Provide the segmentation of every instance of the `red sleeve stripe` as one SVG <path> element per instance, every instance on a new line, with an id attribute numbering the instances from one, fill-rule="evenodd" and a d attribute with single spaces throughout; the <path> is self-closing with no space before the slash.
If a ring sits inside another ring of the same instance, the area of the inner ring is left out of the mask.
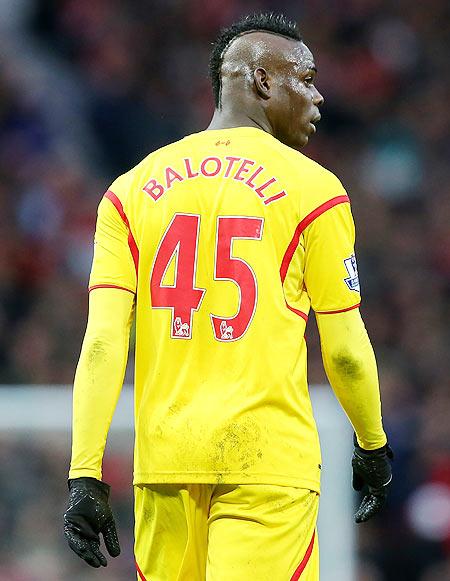
<path id="1" fill-rule="evenodd" d="M 308 320 L 308 315 L 305 313 L 290 306 L 286 300 L 286 305 L 288 309 L 295 313 L 302 318 L 307 322 Z"/>
<path id="2" fill-rule="evenodd" d="M 280 275 L 282 283 L 284 283 L 289 266 L 293 256 L 298 246 L 301 234 L 315 219 L 328 210 L 337 205 L 343 203 L 349 203 L 350 201 L 347 195 L 342 195 L 331 199 L 317 207 L 317 208 L 308 214 L 298 225 L 295 231 L 292 239 L 284 255 L 280 269 Z"/>
<path id="3" fill-rule="evenodd" d="M 129 230 L 131 228 L 130 227 L 128 219 L 124 211 L 122 203 L 118 197 L 110 190 L 109 190 L 105 192 L 104 197 L 105 197 L 111 201 L 117 210 L 123 221 L 126 225 Z"/>
<path id="4" fill-rule="evenodd" d="M 355 305 L 342 309 L 330 311 L 315 311 L 317 315 L 318 314 L 335 314 L 344 312 L 349 311 L 355 309 L 359 307 L 361 303 L 360 303 L 355 304 Z"/>
<path id="5" fill-rule="evenodd" d="M 90 292 L 95 289 L 102 288 L 111 288 L 123 290 L 131 293 L 136 295 L 135 291 L 132 290 L 125 287 L 120 286 L 111 284 L 97 284 L 99 285 L 94 285 L 88 288 L 89 293 Z"/>
<path id="6" fill-rule="evenodd" d="M 136 560 L 135 559 L 135 563 L 136 569 L 138 573 L 139 577 L 141 581 L 147 581 L 144 575 L 140 569 L 138 564 Z"/>
<path id="7" fill-rule="evenodd" d="M 137 275 L 138 271 L 139 255 L 139 251 L 135 240 L 132 233 L 128 219 L 124 211 L 123 206 L 119 198 L 110 190 L 109 190 L 103 195 L 112 202 L 121 217 L 127 228 L 129 232 L 128 239 L 128 244 L 132 255 Z"/>
<path id="8" fill-rule="evenodd" d="M 290 581 L 298 581 L 302 573 L 305 569 L 308 563 L 312 553 L 314 545 L 315 537 L 315 531 L 314 531 L 310 542 L 306 552 L 301 562 L 292 576 Z"/>
<path id="9" fill-rule="evenodd" d="M 136 275 L 138 274 L 139 255 L 139 251 L 137 245 L 133 236 L 130 229 L 128 238 L 128 242 L 133 259 L 134 265 L 135 265 Z"/>

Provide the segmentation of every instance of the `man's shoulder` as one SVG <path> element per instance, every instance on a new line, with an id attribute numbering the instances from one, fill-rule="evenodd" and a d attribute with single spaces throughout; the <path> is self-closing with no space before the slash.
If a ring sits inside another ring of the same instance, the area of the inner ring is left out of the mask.
<path id="1" fill-rule="evenodd" d="M 313 212 L 324 204 L 341 197 L 346 196 L 346 192 L 340 180 L 334 173 L 306 155 L 300 152 L 278 142 L 279 146 L 277 148 L 285 163 L 283 170 L 284 176 L 288 175 L 288 186 L 291 191 L 297 192 L 300 200 L 303 215 Z"/>
<path id="2" fill-rule="evenodd" d="M 295 175 L 302 179 L 302 181 L 311 180 L 317 184 L 322 183 L 326 186 L 334 186 L 341 185 L 339 178 L 330 170 L 306 155 L 288 146 L 278 142 L 280 154 L 283 156 L 290 165 Z"/>

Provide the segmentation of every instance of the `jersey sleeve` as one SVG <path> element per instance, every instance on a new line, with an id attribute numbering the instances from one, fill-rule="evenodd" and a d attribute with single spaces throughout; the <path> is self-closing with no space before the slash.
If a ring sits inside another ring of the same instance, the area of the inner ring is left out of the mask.
<path id="1" fill-rule="evenodd" d="M 349 202 L 347 202 L 336 205 L 319 215 L 308 227 L 304 232 L 305 250 L 305 259 L 304 282 L 311 301 L 312 308 L 318 313 L 333 313 L 345 311 L 358 307 L 361 301 L 359 280 L 354 249 L 355 235 L 355 229 Z"/>
<path id="2" fill-rule="evenodd" d="M 137 281 L 137 248 L 130 230 L 128 221 L 119 198 L 109 190 L 99 203 L 96 229 L 94 239 L 94 254 L 89 283 L 89 290 L 108 287 L 123 289 L 135 293 Z"/>

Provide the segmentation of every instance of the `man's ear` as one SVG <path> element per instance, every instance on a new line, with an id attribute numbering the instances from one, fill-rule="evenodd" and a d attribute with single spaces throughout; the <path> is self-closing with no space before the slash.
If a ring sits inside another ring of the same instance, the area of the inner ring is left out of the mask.
<path id="1" fill-rule="evenodd" d="M 266 100 L 270 98 L 271 94 L 270 81 L 269 76 L 265 69 L 260 67 L 255 70 L 253 75 L 254 79 L 255 87 L 258 95 L 262 98 Z"/>

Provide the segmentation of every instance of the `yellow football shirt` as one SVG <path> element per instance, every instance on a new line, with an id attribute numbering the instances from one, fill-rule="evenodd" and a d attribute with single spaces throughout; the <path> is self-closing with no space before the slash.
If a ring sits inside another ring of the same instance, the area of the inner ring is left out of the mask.
<path id="1" fill-rule="evenodd" d="M 354 228 L 348 196 L 337 178 L 318 164 L 286 146 L 262 130 L 248 127 L 198 132 L 152 153 L 133 169 L 116 180 L 99 205 L 90 289 L 112 286 L 136 293 L 135 423 L 136 430 L 134 483 L 259 483 L 298 486 L 319 491 L 320 471 L 320 448 L 307 387 L 305 328 L 310 306 L 318 312 L 338 312 L 357 307 L 361 303 L 354 250 Z"/>

